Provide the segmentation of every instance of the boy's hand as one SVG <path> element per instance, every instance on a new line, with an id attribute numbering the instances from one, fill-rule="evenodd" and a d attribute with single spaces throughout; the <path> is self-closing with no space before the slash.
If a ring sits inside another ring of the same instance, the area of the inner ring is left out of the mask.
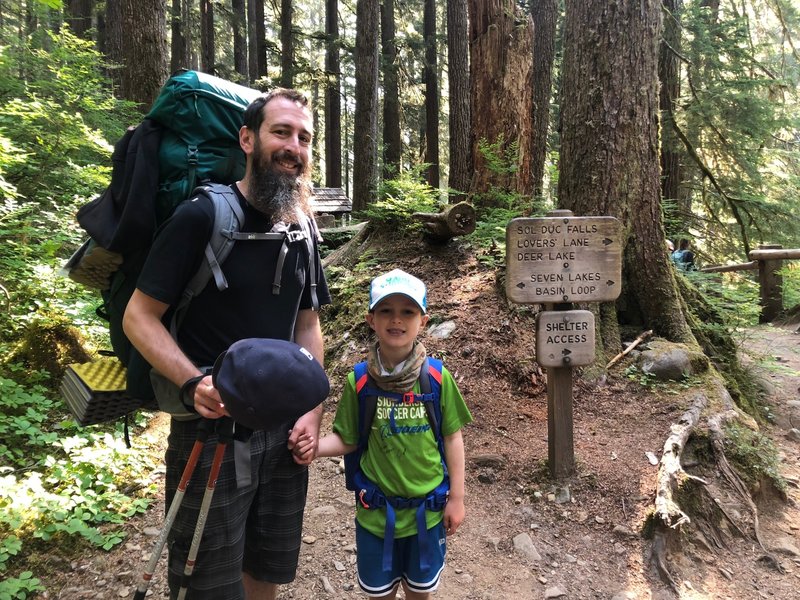
<path id="1" fill-rule="evenodd" d="M 457 530 L 465 519 L 465 506 L 463 498 L 454 498 L 451 496 L 448 500 L 444 508 L 443 523 L 446 533 L 448 536 L 456 533 Z"/>

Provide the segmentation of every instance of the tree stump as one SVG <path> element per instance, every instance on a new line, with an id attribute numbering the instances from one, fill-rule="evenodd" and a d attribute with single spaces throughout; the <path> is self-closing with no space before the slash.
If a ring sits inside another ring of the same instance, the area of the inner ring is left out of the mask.
<path id="1" fill-rule="evenodd" d="M 440 213 L 413 213 L 412 218 L 422 223 L 428 236 L 436 241 L 445 242 L 454 237 L 469 234 L 475 230 L 476 223 L 475 210 L 473 206 L 466 202 L 460 202 L 456 204 L 444 206 Z"/>

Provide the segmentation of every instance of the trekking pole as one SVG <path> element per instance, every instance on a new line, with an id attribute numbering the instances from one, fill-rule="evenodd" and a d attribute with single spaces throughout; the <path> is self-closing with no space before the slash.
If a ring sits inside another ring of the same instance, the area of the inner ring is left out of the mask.
<path id="1" fill-rule="evenodd" d="M 228 417 L 222 417 L 218 427 L 218 442 L 211 467 L 205 492 L 202 500 L 194 533 L 188 555 L 177 600 L 185 600 L 198 552 L 200 543 L 214 493 L 218 475 L 220 470 L 227 445 L 232 440 L 234 421 Z"/>
<path id="2" fill-rule="evenodd" d="M 169 508 L 165 519 L 165 523 L 155 543 L 153 552 L 143 574 L 134 596 L 134 600 L 144 600 L 162 551 L 184 497 L 187 487 L 197 463 L 202 449 L 214 424 L 212 420 L 204 419 L 199 424 L 197 430 L 197 437 L 191 451 L 175 494 Z"/>

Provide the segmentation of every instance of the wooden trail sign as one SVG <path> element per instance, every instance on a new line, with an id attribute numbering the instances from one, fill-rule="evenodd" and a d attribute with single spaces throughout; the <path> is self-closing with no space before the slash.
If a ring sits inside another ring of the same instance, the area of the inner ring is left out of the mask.
<path id="1" fill-rule="evenodd" d="M 548 418 L 548 460 L 551 473 L 555 478 L 568 477 L 575 471 L 572 402 L 572 367 L 591 364 L 594 360 L 595 328 L 594 314 L 587 310 L 571 310 L 572 303 L 613 301 L 621 294 L 622 273 L 621 224 L 613 217 L 574 217 L 570 210 L 557 210 L 542 218 L 521 218 L 510 220 L 506 230 L 506 296 L 513 302 L 546 305 L 546 310 L 538 315 L 536 329 L 536 358 L 538 363 L 547 369 Z"/>
<path id="2" fill-rule="evenodd" d="M 570 211 L 564 211 L 564 216 L 536 218 L 519 218 L 511 220 L 506 231 L 507 296 L 514 302 L 534 304 L 612 301 L 619 296 L 621 289 L 621 225 L 615 217 L 573 217 Z"/>

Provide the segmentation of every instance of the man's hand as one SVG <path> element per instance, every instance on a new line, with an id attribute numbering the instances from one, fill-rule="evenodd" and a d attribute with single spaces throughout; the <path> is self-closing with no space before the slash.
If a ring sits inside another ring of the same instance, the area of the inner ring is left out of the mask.
<path id="1" fill-rule="evenodd" d="M 299 418 L 290 432 L 287 444 L 288 449 L 292 452 L 294 461 L 298 464 L 304 465 L 308 465 L 313 461 L 316 456 L 319 440 L 320 416 L 318 409 L 307 413 Z"/>
<path id="2" fill-rule="evenodd" d="M 212 384 L 212 376 L 207 374 L 195 387 L 193 396 L 194 402 L 194 407 L 198 414 L 204 418 L 215 419 L 225 416 L 230 416 L 225 408 L 218 391 Z"/>

